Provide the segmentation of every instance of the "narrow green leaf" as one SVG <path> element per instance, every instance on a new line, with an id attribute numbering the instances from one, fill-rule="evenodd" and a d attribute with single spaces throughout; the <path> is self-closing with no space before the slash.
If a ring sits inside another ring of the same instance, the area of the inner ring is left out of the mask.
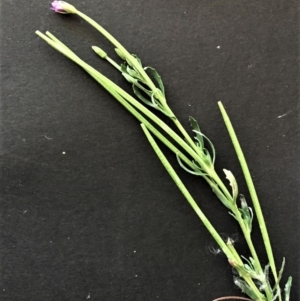
<path id="1" fill-rule="evenodd" d="M 204 146 L 203 136 L 200 134 L 198 134 L 202 132 L 201 131 L 197 121 L 192 117 L 190 115 L 189 120 L 190 124 L 193 130 L 194 133 L 195 131 L 196 136 L 195 138 L 197 139 L 200 145 L 200 148 L 203 148 Z"/>
<path id="2" fill-rule="evenodd" d="M 238 219 L 234 213 L 230 212 L 227 212 L 233 217 L 234 217 L 235 220 L 238 221 Z M 230 207 L 229 209 L 231 209 Z"/>
<path id="3" fill-rule="evenodd" d="M 157 83 L 163 95 L 165 96 L 165 91 L 163 83 L 161 77 L 157 72 L 156 69 L 153 68 L 148 66 L 144 68 L 145 72 L 147 70 L 149 70 L 149 72 L 153 77 Z"/>
<path id="4" fill-rule="evenodd" d="M 195 168 L 194 171 L 190 169 L 187 168 L 182 162 L 178 154 L 176 154 L 176 157 L 179 164 L 181 168 L 182 168 L 189 173 L 197 176 L 203 176 L 207 175 L 206 173 L 202 172 L 200 168 L 195 165 L 197 164 L 194 164 Z"/>
<path id="5" fill-rule="evenodd" d="M 210 139 L 201 132 L 199 132 L 195 130 L 193 130 L 196 134 L 200 135 L 209 143 L 212 153 L 212 160 L 211 160 L 213 165 L 214 165 L 216 156 L 216 154 L 214 146 Z M 204 141 L 203 144 L 204 146 Z"/>
<path id="6" fill-rule="evenodd" d="M 149 100 L 144 97 L 140 91 L 140 89 L 135 85 L 133 85 L 132 88 L 136 96 L 143 102 L 147 105 L 148 105 L 155 108 L 152 102 L 152 101 Z"/>
<path id="7" fill-rule="evenodd" d="M 247 263 L 251 268 L 253 270 L 255 270 L 254 266 L 254 262 L 253 258 L 250 257 L 248 260 L 245 256 L 241 255 L 241 256 Z"/>
<path id="8" fill-rule="evenodd" d="M 234 281 L 235 285 L 236 285 L 241 289 L 243 293 L 247 294 L 251 299 L 256 300 L 257 300 L 257 296 L 250 286 L 244 281 L 238 278 L 234 278 Z"/>
<path id="9" fill-rule="evenodd" d="M 126 72 L 131 76 L 137 79 L 142 82 L 143 82 L 143 78 L 142 77 L 139 73 L 139 72 L 134 69 L 133 69 L 128 65 L 126 68 Z"/>
<path id="10" fill-rule="evenodd" d="M 282 264 L 278 274 L 278 279 L 275 284 L 273 288 L 273 292 L 274 291 L 279 287 L 279 283 L 282 277 L 283 271 L 284 271 L 285 263 L 285 258 L 283 258 Z"/>
<path id="11" fill-rule="evenodd" d="M 128 74 L 126 73 L 122 73 L 122 74 L 128 82 L 134 84 L 138 83 L 138 80 L 134 78 Z"/>
<path id="12" fill-rule="evenodd" d="M 132 68 L 128 65 L 126 68 L 127 73 L 131 76 L 135 78 L 139 77 L 139 75 L 135 70 L 131 69 Z"/>

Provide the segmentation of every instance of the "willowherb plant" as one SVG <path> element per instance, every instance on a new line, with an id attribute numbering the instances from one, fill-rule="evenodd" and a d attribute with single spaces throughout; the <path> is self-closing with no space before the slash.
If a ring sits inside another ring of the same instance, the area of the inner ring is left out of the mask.
<path id="1" fill-rule="evenodd" d="M 144 67 L 137 55 L 131 54 L 112 36 L 102 27 L 88 16 L 78 10 L 74 6 L 62 1 L 53 1 L 51 9 L 58 13 L 65 14 L 75 14 L 82 18 L 104 35 L 115 47 L 115 51 L 122 61 L 121 65 L 116 63 L 100 47 L 92 46 L 96 54 L 114 66 L 131 85 L 136 98 L 126 92 L 94 68 L 83 61 L 69 48 L 49 32 L 43 35 L 40 31 L 35 32 L 46 42 L 85 70 L 134 116 L 141 124 L 142 129 L 161 162 L 173 180 L 219 246 L 217 250 L 226 254 L 229 264 L 235 269 L 234 282 L 252 301 L 271 301 L 280 300 L 289 301 L 292 278 L 289 277 L 284 289 L 280 289 L 280 281 L 285 263 L 285 258 L 280 269 L 277 273 L 270 241 L 266 226 L 260 205 L 248 167 L 239 143 L 229 118 L 221 102 L 218 103 L 222 115 L 240 163 L 250 194 L 254 210 L 248 205 L 243 195 L 239 194 L 237 182 L 231 170 L 223 169 L 225 176 L 231 187 L 230 192 L 215 170 L 215 164 L 216 154 L 214 146 L 208 137 L 203 134 L 197 122 L 192 116 L 189 120 L 194 134 L 194 140 L 189 136 L 168 104 L 164 87 L 161 77 L 155 69 L 149 66 Z M 249 248 L 251 255 L 248 259 L 239 255 L 234 246 L 231 239 L 224 240 L 206 217 L 180 179 L 158 146 L 153 136 L 160 140 L 176 155 L 179 165 L 186 171 L 194 175 L 202 177 L 209 185 L 217 197 L 223 204 L 239 225 Z M 254 246 L 251 236 L 254 211 L 257 217 L 269 263 L 265 266 L 262 266 Z M 157 110 L 171 119 L 181 134 L 180 136 L 174 131 L 155 114 L 150 111 L 147 106 Z"/>

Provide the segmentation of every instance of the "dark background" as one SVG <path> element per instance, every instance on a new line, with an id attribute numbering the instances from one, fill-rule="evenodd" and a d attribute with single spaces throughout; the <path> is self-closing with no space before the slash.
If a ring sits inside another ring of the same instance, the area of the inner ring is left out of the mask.
<path id="1" fill-rule="evenodd" d="M 78 17 L 58 15 L 49 10 L 48 1 L 1 0 L 1 9 L 1 279 L 0 288 L 1 300 L 55 301 L 62 300 L 208 300 L 229 294 L 242 295 L 233 283 L 231 270 L 223 255 L 214 256 L 209 250 L 215 243 L 173 183 L 148 144 L 136 120 L 81 69 L 51 48 L 34 34 L 35 30 L 51 31 L 79 55 L 129 92 L 130 87 L 115 69 L 95 55 L 89 46 L 99 45 L 116 58 L 109 42 Z M 282 286 L 291 274 L 294 278 L 291 300 L 298 301 L 299 209 L 299 113 L 297 55 L 297 1 L 211 1 L 207 0 L 99 1 L 75 1 L 71 3 L 102 24 L 131 52 L 139 55 L 145 64 L 155 67 L 163 77 L 169 103 L 184 125 L 188 127 L 188 115 L 194 116 L 215 145 L 217 152 L 216 170 L 229 169 L 237 176 L 241 192 L 249 198 L 237 160 L 217 106 L 217 101 L 222 100 L 233 122 L 253 175 L 268 227 L 278 267 L 284 255 L 287 261 Z M 163 148 L 203 210 L 223 235 L 237 238 L 237 248 L 245 257 L 249 254 L 237 225 L 203 181 L 186 173 L 178 167 L 173 155 Z M 263 264 L 267 262 L 256 222 L 253 235 Z"/>

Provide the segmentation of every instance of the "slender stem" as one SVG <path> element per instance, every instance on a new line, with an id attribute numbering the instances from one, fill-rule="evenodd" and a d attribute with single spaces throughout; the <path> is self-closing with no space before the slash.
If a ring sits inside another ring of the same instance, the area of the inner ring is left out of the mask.
<path id="1" fill-rule="evenodd" d="M 118 70 L 121 71 L 121 69 L 119 65 L 109 57 L 107 56 L 105 59 Z"/>
<path id="2" fill-rule="evenodd" d="M 96 22 L 91 18 L 85 14 L 77 10 L 77 15 L 84 19 L 87 22 L 102 34 L 114 45 L 120 50 L 131 63 L 139 72 L 142 76 L 151 90 L 152 92 L 156 91 L 156 87 L 150 78 L 145 71 L 136 60 L 126 49 L 121 43 L 117 40 L 106 30 L 102 26 Z M 175 124 L 181 132 L 187 141 L 190 146 L 199 154 L 200 153 L 197 147 L 180 123 L 176 117 L 173 120 Z M 165 97 L 161 94 L 158 95 L 159 99 L 166 107 L 170 112 L 172 112 L 168 105 L 167 106 Z M 110 62 L 110 61 L 106 58 Z"/>
<path id="3" fill-rule="evenodd" d="M 246 227 L 244 223 L 240 212 L 237 206 L 235 204 L 233 211 L 233 212 L 235 215 L 240 226 L 249 248 L 252 256 L 254 260 L 255 270 L 260 273 L 263 274 L 263 271 L 260 262 L 253 244 L 249 230 Z"/>
<path id="4" fill-rule="evenodd" d="M 210 222 L 202 211 L 197 204 L 171 165 L 158 146 L 148 130 L 145 125 L 141 124 L 141 126 L 150 144 L 163 165 L 179 189 L 187 200 L 209 232 L 213 237 L 224 253 L 227 257 L 229 261 L 235 260 L 236 256 L 239 258 L 238 254 L 232 254 L 232 251 L 228 247 L 221 237 Z M 258 299 L 258 300 L 262 300 L 262 295 L 254 284 L 252 279 L 246 275 L 243 275 L 244 278 L 255 293 Z"/>
<path id="5" fill-rule="evenodd" d="M 236 250 L 231 242 L 227 242 L 227 245 L 228 247 L 231 251 L 237 261 L 237 262 L 239 265 L 243 265 L 243 262 L 240 257 Z"/>
<path id="6" fill-rule="evenodd" d="M 190 146 L 171 129 L 155 115 L 151 112 L 118 86 L 116 85 L 103 75 L 99 72 L 83 61 L 76 55 L 67 47 L 52 35 L 49 32 L 48 34 L 51 38 L 45 36 L 38 32 L 39 36 L 41 37 L 53 47 L 68 57 L 84 69 L 118 100 L 138 119 L 146 124 L 151 131 L 171 149 L 176 153 L 176 147 L 172 144 L 151 125 L 147 120 L 143 120 L 141 115 L 131 106 L 129 107 L 127 102 L 131 103 L 135 107 L 146 115 L 166 132 L 194 158 L 200 165 L 204 167 L 203 169 L 207 168 L 202 159 Z M 244 279 L 248 282 L 250 287 L 257 293 L 258 291 L 258 296 L 261 295 L 257 288 L 254 284 L 252 280 L 247 275 L 243 275 Z M 190 167 L 192 162 L 185 157 L 180 151 L 179 154 L 185 161 Z"/>
<path id="7" fill-rule="evenodd" d="M 194 150 L 200 157 L 202 153 L 201 153 L 200 149 L 196 146 L 195 142 L 191 139 L 190 135 L 189 135 L 181 124 L 177 117 L 174 114 L 174 118 L 172 118 L 172 119 L 174 123 L 182 134 L 186 140 L 187 142 Z M 168 106 L 167 103 L 166 106 Z"/>
<path id="8" fill-rule="evenodd" d="M 134 116 L 141 122 L 145 124 L 152 133 L 159 139 L 172 151 L 180 157 L 189 167 L 193 168 L 193 165 L 191 161 L 176 147 L 163 135 L 142 115 L 119 94 L 111 85 L 111 81 L 99 72 L 87 64 L 83 61 L 76 55 L 64 44 L 60 41 L 53 35 L 49 32 L 47 32 L 47 36 L 38 31 L 36 33 L 50 45 L 59 51 L 80 66 L 85 70 L 100 84 L 111 94 Z M 59 48 L 56 46 L 59 45 Z M 147 115 L 147 111 L 145 114 Z"/>
<path id="9" fill-rule="evenodd" d="M 109 87 L 102 83 L 101 83 L 95 78 L 104 88 L 122 104 L 131 114 L 141 122 L 162 142 L 174 153 L 179 155 L 180 158 L 191 168 L 193 168 L 193 163 L 176 147 L 152 125 L 149 121 L 145 118 L 132 106 L 121 96 L 113 90 L 109 89 Z"/>
<path id="10" fill-rule="evenodd" d="M 70 59 L 80 66 L 95 78 L 96 76 L 99 83 L 103 82 L 110 89 L 114 90 L 146 116 L 155 123 L 170 136 L 193 158 L 202 166 L 206 166 L 204 162 L 190 146 L 175 132 L 165 123 L 148 109 L 129 94 L 94 68 L 86 63 L 65 46 L 66 51 L 65 52 L 61 42 L 59 42 L 59 45 L 56 38 L 55 42 L 38 31 L 37 34 L 53 47 L 62 53 Z M 57 43 L 59 46 L 61 47 L 57 47 Z"/>
<path id="11" fill-rule="evenodd" d="M 263 239 L 267 255 L 270 265 L 274 277 L 275 283 L 278 278 L 272 249 L 266 225 L 259 201 L 253 182 L 247 163 L 240 145 L 232 125 L 230 120 L 226 112 L 224 107 L 221 102 L 218 102 L 219 107 L 226 126 L 231 139 L 239 161 L 247 184 L 253 204 L 256 214 L 259 225 Z M 280 298 L 281 301 L 281 295 Z"/>
<path id="12" fill-rule="evenodd" d="M 83 61 L 63 43 L 53 35 L 49 32 L 46 32 L 47 36 L 38 31 L 36 33 L 43 39 L 51 46 L 59 51 L 64 55 L 80 66 L 85 70 L 100 84 L 120 102 L 124 106 L 141 122 L 147 125 L 146 119 L 133 108 L 127 101 L 129 101 L 137 107 L 147 116 L 154 117 L 158 125 L 163 129 L 176 141 L 172 135 L 173 134 L 177 135 L 178 139 L 177 140 L 178 144 L 182 146 L 192 158 L 200 164 L 203 164 L 203 160 L 202 162 L 197 155 L 182 139 L 157 117 L 145 107 L 120 88 L 99 72 L 87 64 Z M 164 144 L 172 150 L 175 154 L 178 153 L 181 159 L 183 159 L 186 164 L 193 169 L 193 165 L 191 161 L 181 152 L 166 138 L 158 131 L 152 126 L 152 128 L 148 127 Z M 212 182 L 208 176 L 202 176 L 216 193 L 217 191 L 219 196 L 222 196 L 223 194 L 217 185 Z M 227 197 L 231 195 L 229 193 L 227 190 Z M 223 185 L 223 189 L 226 189 L 225 185 Z M 223 184 L 221 181 L 220 179 L 220 183 Z"/>
<path id="13" fill-rule="evenodd" d="M 149 84 L 150 88 L 154 91 L 156 88 L 147 74 L 134 57 L 123 47 L 121 43 L 116 40 L 113 36 L 100 25 L 91 18 L 83 13 L 77 10 L 77 15 L 84 19 L 87 22 L 102 34 L 114 45 L 123 53 L 128 61 L 137 69 L 144 79 Z"/>

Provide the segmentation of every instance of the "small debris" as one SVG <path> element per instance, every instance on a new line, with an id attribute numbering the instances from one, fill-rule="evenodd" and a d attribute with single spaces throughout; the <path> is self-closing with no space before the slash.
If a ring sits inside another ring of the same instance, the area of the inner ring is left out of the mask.
<path id="1" fill-rule="evenodd" d="M 87 299 L 90 299 L 91 298 L 91 294 L 89 293 L 88 292 Z"/>
<path id="2" fill-rule="evenodd" d="M 278 116 L 278 118 L 281 118 L 286 116 L 293 112 L 293 111 L 294 110 L 296 109 L 298 109 L 299 106 L 295 107 L 297 108 L 293 108 L 294 109 L 293 110 L 292 110 L 290 110 L 283 114 Z"/>
<path id="3" fill-rule="evenodd" d="M 67 153 L 64 151 L 61 153 L 64 155 Z"/>
<path id="4" fill-rule="evenodd" d="M 52 138 L 48 137 L 45 135 L 43 136 L 48 140 L 52 140 Z"/>
<path id="5" fill-rule="evenodd" d="M 215 48 L 219 49 L 221 48 L 221 47 L 220 45 Z"/>

